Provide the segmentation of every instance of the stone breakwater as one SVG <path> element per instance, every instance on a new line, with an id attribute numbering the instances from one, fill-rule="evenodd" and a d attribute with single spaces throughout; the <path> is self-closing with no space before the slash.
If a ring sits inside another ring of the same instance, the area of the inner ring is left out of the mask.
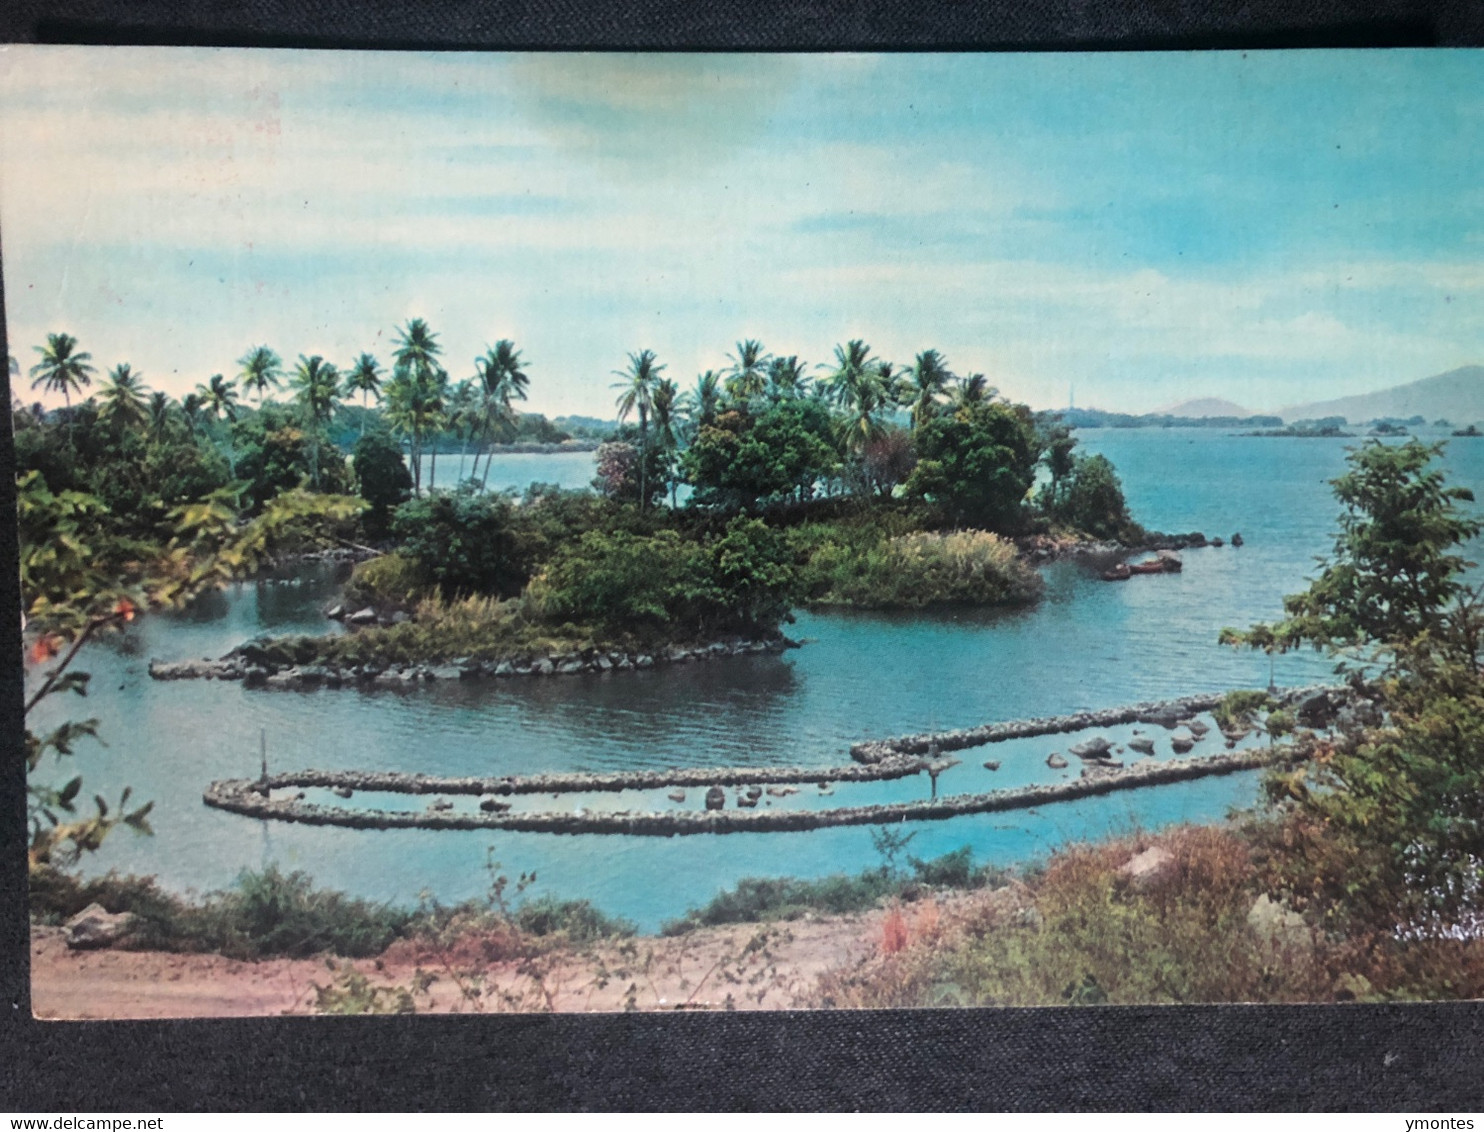
<path id="1" fill-rule="evenodd" d="M 682 768 L 595 773 L 554 773 L 523 776 L 481 777 L 445 777 L 395 772 L 305 770 L 281 773 L 250 782 L 252 789 L 261 795 L 263 789 L 315 788 L 412 794 L 505 795 L 587 792 L 611 792 L 634 789 L 681 788 L 821 782 L 862 782 L 895 779 L 920 773 L 926 765 L 921 759 L 903 757 L 871 766 Z"/>
<path id="2" fill-rule="evenodd" d="M 926 755 L 935 752 L 958 750 L 1014 739 L 1073 732 L 1132 723 L 1154 724 L 1174 728 L 1198 714 L 1214 709 L 1224 698 L 1223 693 L 1191 696 L 1173 700 L 1144 702 L 1105 710 L 1081 712 L 1063 716 L 989 723 L 974 728 L 903 736 L 854 744 L 850 750 L 851 757 L 859 763 L 870 765 L 907 755 Z M 1280 691 L 1272 699 L 1283 705 L 1335 694 L 1336 688 L 1317 685 Z"/>
<path id="3" fill-rule="evenodd" d="M 459 658 L 440 664 L 371 664 L 344 666 L 329 664 L 277 665 L 253 660 L 251 645 L 217 659 L 173 661 L 151 660 L 148 671 L 155 680 L 200 679 L 242 681 L 246 687 L 302 691 L 323 688 L 401 688 L 438 680 L 474 680 L 534 676 L 558 676 L 653 669 L 657 667 L 744 655 L 779 653 L 800 645 L 784 636 L 757 640 L 731 639 L 692 646 L 672 646 L 648 652 L 625 652 L 592 648 L 579 651 L 525 654 L 496 661 Z"/>
<path id="4" fill-rule="evenodd" d="M 1248 750 L 1215 756 L 1138 764 L 1118 772 L 1094 774 L 1066 782 L 927 800 L 819 810 L 723 810 L 656 812 L 542 812 L 360 811 L 293 800 L 273 800 L 262 792 L 259 782 L 244 779 L 213 782 L 202 798 L 208 806 L 262 819 L 363 829 L 416 828 L 450 830 L 498 829 L 525 832 L 670 836 L 710 833 L 802 831 L 827 827 L 921 820 L 942 820 L 965 815 L 1016 810 L 1135 789 L 1261 768 L 1285 756 L 1283 751 Z"/>

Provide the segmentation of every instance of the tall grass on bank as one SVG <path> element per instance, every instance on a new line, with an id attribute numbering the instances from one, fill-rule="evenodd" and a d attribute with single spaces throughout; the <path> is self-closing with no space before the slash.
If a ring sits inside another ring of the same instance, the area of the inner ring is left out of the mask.
<path id="1" fill-rule="evenodd" d="M 810 557 L 810 572 L 820 592 L 816 600 L 823 604 L 876 608 L 918 609 L 930 606 L 965 605 L 1012 605 L 1033 602 L 1042 592 L 1041 576 L 1021 558 L 1012 542 L 984 530 L 946 532 L 912 532 L 865 545 L 830 539 L 817 546 Z"/>
<path id="2" fill-rule="evenodd" d="M 529 954 L 548 946 L 576 945 L 635 934 L 632 923 L 607 916 L 585 900 L 559 900 L 549 896 L 512 905 L 502 901 L 472 901 L 450 906 L 424 902 L 413 909 L 354 898 L 337 891 L 316 888 L 305 872 L 284 872 L 272 864 L 261 872 L 243 871 L 231 887 L 191 901 L 163 891 L 153 878 L 111 875 L 85 881 L 52 867 L 32 870 L 30 881 L 31 915 L 39 923 L 60 924 L 94 902 L 112 913 L 131 912 L 135 921 L 121 945 L 132 949 L 219 953 L 232 958 L 303 957 L 324 953 L 350 959 L 378 956 L 400 940 L 415 945 L 430 938 L 466 935 L 498 940 L 500 957 Z"/>

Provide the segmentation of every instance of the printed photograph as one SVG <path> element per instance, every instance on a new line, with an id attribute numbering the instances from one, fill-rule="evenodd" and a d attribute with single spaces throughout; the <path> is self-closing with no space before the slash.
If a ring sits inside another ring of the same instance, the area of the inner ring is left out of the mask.
<path id="1" fill-rule="evenodd" d="M 32 1010 L 41 1019 L 1420 1001 L 1484 998 L 1484 435 L 1484 56 L 1472 51 L 1035 54 L 509 54 L 9 46 L 0 49 L 0 235 L 21 553 Z"/>

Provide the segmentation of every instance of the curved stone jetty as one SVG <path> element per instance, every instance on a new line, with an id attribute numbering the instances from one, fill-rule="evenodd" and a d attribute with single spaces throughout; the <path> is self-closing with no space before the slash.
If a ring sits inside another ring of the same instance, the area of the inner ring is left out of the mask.
<path id="1" fill-rule="evenodd" d="M 1014 739 L 1073 732 L 1132 723 L 1150 723 L 1172 727 L 1198 713 L 1212 710 L 1224 699 L 1224 692 L 1160 701 L 1151 701 L 1102 710 L 1081 712 L 1063 716 L 1015 720 L 985 724 L 975 728 L 904 736 L 858 743 L 851 747 L 850 754 L 855 761 L 868 765 L 904 755 L 921 755 L 936 751 L 958 750 Z M 1279 691 L 1273 698 L 1284 705 L 1323 692 L 1335 692 L 1332 686 L 1316 685 Z"/>
<path id="2" fill-rule="evenodd" d="M 964 815 L 1024 809 L 1126 790 L 1257 769 L 1283 758 L 1288 752 L 1257 749 L 1199 758 L 1145 764 L 1059 783 L 926 800 L 820 810 L 780 810 L 732 809 L 661 812 L 545 812 L 361 811 L 289 800 L 275 801 L 265 794 L 257 781 L 242 779 L 213 782 L 204 795 L 206 805 L 262 819 L 363 829 L 412 828 L 458 830 L 493 829 L 528 832 L 670 836 L 708 833 L 801 831 L 826 827 L 920 820 L 942 820 Z M 268 779 L 269 785 L 290 783 L 297 776 L 285 775 Z"/>

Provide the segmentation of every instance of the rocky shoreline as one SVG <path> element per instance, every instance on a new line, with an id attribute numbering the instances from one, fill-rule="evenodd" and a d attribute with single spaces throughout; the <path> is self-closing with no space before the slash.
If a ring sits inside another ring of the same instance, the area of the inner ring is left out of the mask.
<path id="1" fill-rule="evenodd" d="M 673 645 L 647 652 L 608 650 L 595 647 L 565 652 L 526 652 L 496 661 L 463 657 L 439 664 L 372 664 L 341 666 L 326 664 L 279 665 L 263 660 L 251 642 L 220 658 L 177 661 L 150 660 L 149 677 L 163 681 L 193 679 L 242 681 L 244 687 L 299 691 L 327 688 L 404 688 L 438 680 L 480 680 L 538 676 L 557 676 L 646 670 L 671 665 L 745 655 L 774 654 L 799 646 L 797 641 L 778 635 L 761 639 L 730 638 L 692 646 Z"/>
<path id="2" fill-rule="evenodd" d="M 828 827 L 924 820 L 942 820 L 964 815 L 1018 810 L 1116 792 L 1256 769 L 1273 764 L 1292 752 L 1256 749 L 1220 755 L 1160 762 L 1146 761 L 1120 771 L 1091 774 L 1067 782 L 918 801 L 818 810 L 736 810 L 717 809 L 663 812 L 512 812 L 497 810 L 458 814 L 447 810 L 409 811 L 363 811 L 267 797 L 257 781 L 242 779 L 213 782 L 202 797 L 207 806 L 261 819 L 362 829 L 506 830 L 524 832 L 666 836 L 739 832 L 795 832 Z"/>
<path id="3" fill-rule="evenodd" d="M 1135 554 L 1230 546 L 1237 549 L 1245 544 L 1241 533 L 1235 533 L 1228 539 L 1219 536 L 1209 538 L 1201 531 L 1182 534 L 1149 533 L 1147 538 L 1137 543 L 1127 544 L 1112 540 L 1061 538 L 1049 535 L 1027 535 L 1013 540 L 1022 557 L 1033 566 L 1064 560 L 1086 560 L 1096 562 L 1122 558 Z"/>

